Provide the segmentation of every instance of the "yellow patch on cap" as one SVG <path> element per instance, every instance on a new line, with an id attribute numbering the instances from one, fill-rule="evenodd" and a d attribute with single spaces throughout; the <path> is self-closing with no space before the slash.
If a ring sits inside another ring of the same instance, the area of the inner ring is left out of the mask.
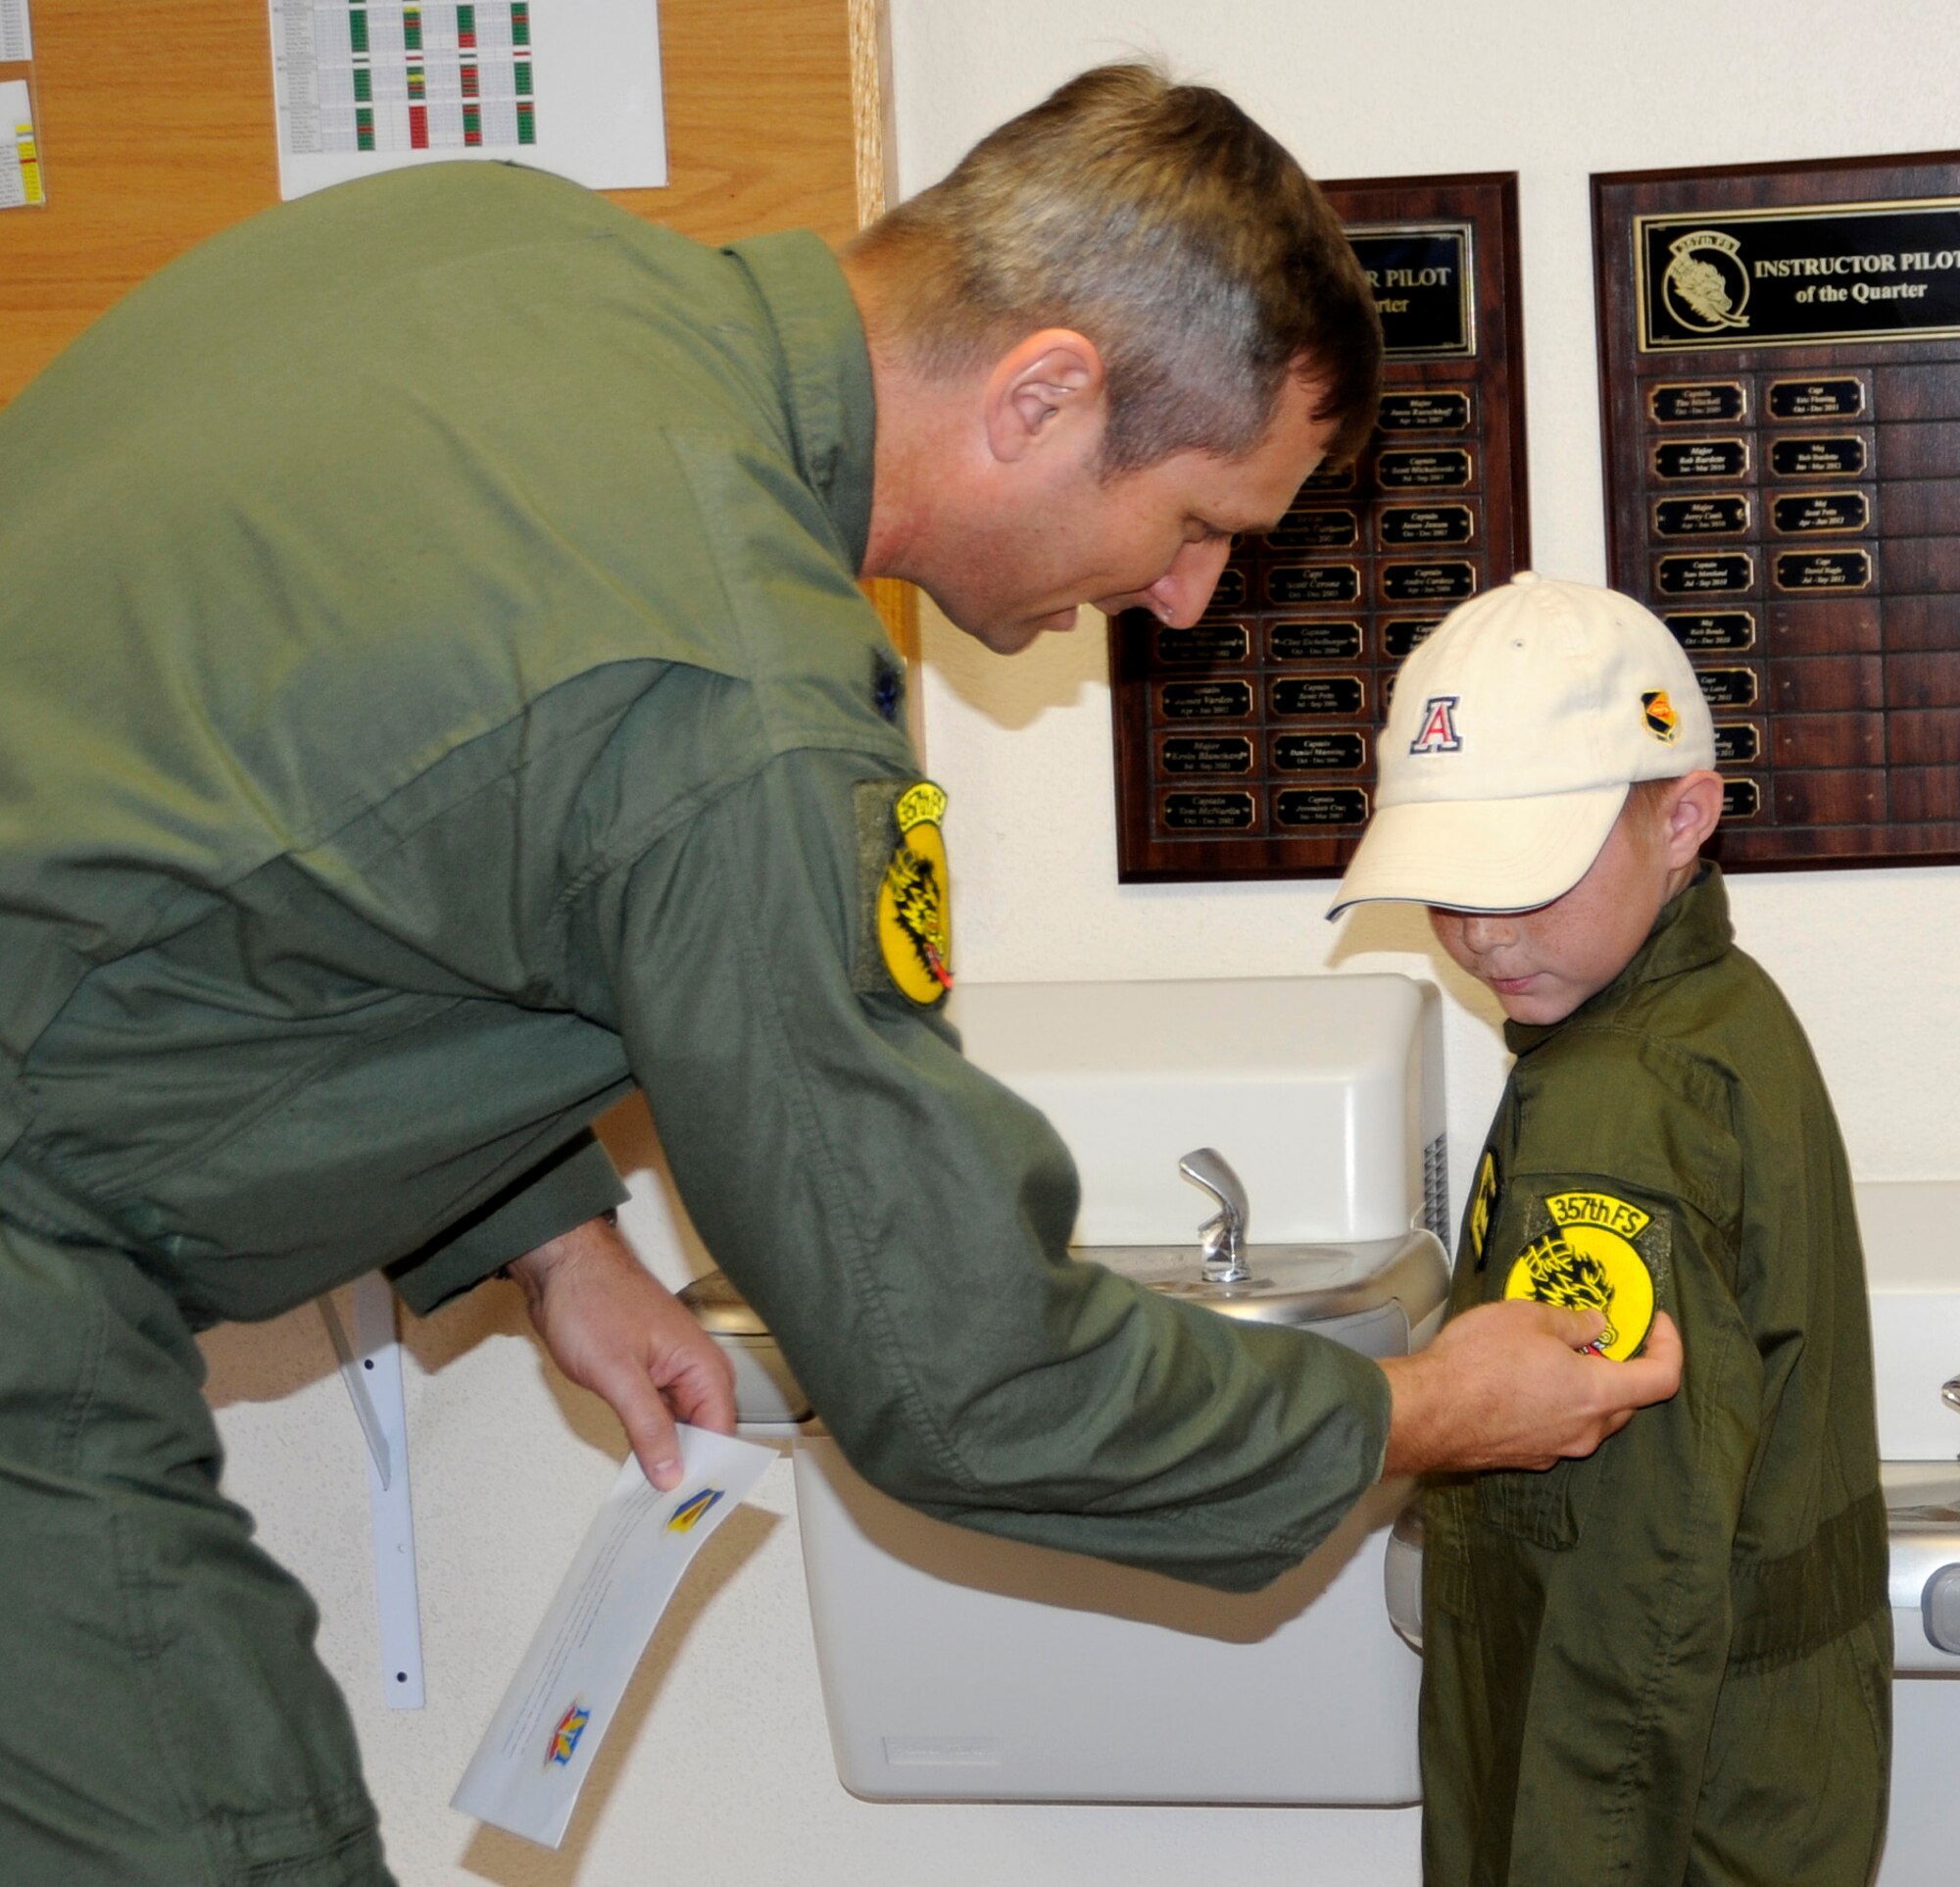
<path id="1" fill-rule="evenodd" d="M 949 866 L 941 826 L 948 795 L 931 781 L 920 781 L 900 796 L 892 812 L 900 833 L 878 891 L 876 922 L 880 949 L 886 969 L 901 992 L 917 1005 L 939 1002 L 953 986 Z"/>
<path id="2" fill-rule="evenodd" d="M 1680 730 L 1679 717 L 1665 689 L 1642 693 L 1642 701 L 1645 725 L 1650 734 L 1664 744 L 1673 744 Z"/>
<path id="3" fill-rule="evenodd" d="M 1514 1261 L 1503 1291 L 1506 1299 L 1531 1299 L 1562 1307 L 1599 1310 L 1608 1326 L 1592 1347 L 1595 1353 L 1619 1362 L 1637 1354 L 1651 1324 L 1655 1307 L 1654 1277 L 1633 1242 L 1652 1219 L 1642 1209 L 1607 1194 L 1574 1192 L 1548 1196 L 1545 1203 L 1554 1224 L 1523 1250 Z"/>

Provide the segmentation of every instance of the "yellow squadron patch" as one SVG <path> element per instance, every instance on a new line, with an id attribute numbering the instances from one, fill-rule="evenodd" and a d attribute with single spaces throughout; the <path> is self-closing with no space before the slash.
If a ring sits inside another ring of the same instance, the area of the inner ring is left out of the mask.
<path id="1" fill-rule="evenodd" d="M 1664 744 L 1671 744 L 1677 739 L 1680 726 L 1679 716 L 1672 704 L 1666 691 L 1659 690 L 1642 694 L 1644 722 L 1649 733 Z"/>
<path id="2" fill-rule="evenodd" d="M 890 978 L 907 999 L 922 1006 L 939 1002 L 953 986 L 949 866 L 940 823 L 948 801 L 945 792 L 930 781 L 920 781 L 900 795 L 892 811 L 899 836 L 883 874 L 877 897 L 876 923 L 880 951 Z"/>
<path id="3" fill-rule="evenodd" d="M 1499 1187 L 1498 1169 L 1494 1151 L 1487 1147 L 1480 1163 L 1465 1233 L 1470 1257 L 1474 1266 L 1481 1268 L 1485 1259 L 1485 1248 Z"/>
<path id="4" fill-rule="evenodd" d="M 1592 1347 L 1594 1353 L 1619 1362 L 1636 1354 L 1646 1336 L 1656 1305 L 1653 1274 L 1634 1242 L 1651 1221 L 1651 1214 L 1608 1194 L 1577 1191 L 1546 1196 L 1544 1204 L 1553 1223 L 1517 1256 L 1506 1280 L 1504 1296 L 1599 1311 L 1607 1319 L 1607 1328 Z"/>

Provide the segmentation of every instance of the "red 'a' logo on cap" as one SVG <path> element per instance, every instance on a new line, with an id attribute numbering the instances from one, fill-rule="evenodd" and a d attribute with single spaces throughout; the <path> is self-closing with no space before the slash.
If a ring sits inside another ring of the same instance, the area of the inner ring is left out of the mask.
<path id="1" fill-rule="evenodd" d="M 1457 752 L 1463 743 L 1454 726 L 1453 717 L 1458 698 L 1454 696 L 1430 697 L 1426 704 L 1420 730 L 1408 749 L 1411 754 Z"/>

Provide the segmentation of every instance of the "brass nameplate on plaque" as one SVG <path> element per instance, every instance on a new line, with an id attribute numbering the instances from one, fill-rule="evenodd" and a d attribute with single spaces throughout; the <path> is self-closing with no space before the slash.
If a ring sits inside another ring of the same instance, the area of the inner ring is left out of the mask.
<path id="1" fill-rule="evenodd" d="M 1714 494 L 1703 497 L 1659 499 L 1654 504 L 1653 527 L 1658 536 L 1671 537 L 1740 533 L 1748 527 L 1749 500 L 1742 494 Z"/>
<path id="2" fill-rule="evenodd" d="M 1273 550 L 1290 551 L 1349 548 L 1357 542 L 1360 524 L 1354 511 L 1347 509 L 1291 510 L 1275 528 L 1262 534 L 1266 545 Z"/>
<path id="3" fill-rule="evenodd" d="M 1420 391 L 1383 394 L 1378 407 L 1378 427 L 1385 433 L 1466 430 L 1470 422 L 1471 407 L 1468 392 L 1425 389 Z"/>
<path id="4" fill-rule="evenodd" d="M 1289 566 L 1268 571 L 1267 594 L 1269 602 L 1287 606 L 1352 603 L 1360 596 L 1360 571 L 1355 565 L 1328 565 L 1324 566 Z"/>
<path id="5" fill-rule="evenodd" d="M 1772 472 L 1778 476 L 1856 476 L 1864 472 L 1867 458 L 1865 442 L 1854 434 L 1838 437 L 1776 438 L 1771 441 L 1770 462 Z"/>
<path id="6" fill-rule="evenodd" d="M 1865 388 L 1857 377 L 1833 377 L 1820 379 L 1797 378 L 1773 381 L 1767 389 L 1765 404 L 1769 418 L 1780 421 L 1860 417 L 1865 409 Z"/>
<path id="7" fill-rule="evenodd" d="M 1253 760 L 1253 744 L 1247 735 L 1213 735 L 1209 736 L 1168 736 L 1161 742 L 1158 764 L 1166 774 L 1233 774 L 1250 772 Z"/>
<path id="8" fill-rule="evenodd" d="M 1750 779 L 1724 779 L 1723 819 L 1745 820 L 1754 819 L 1761 810 L 1761 793 L 1757 783 Z"/>
<path id="9" fill-rule="evenodd" d="M 1467 449 L 1383 450 L 1377 457 L 1375 467 L 1376 480 L 1383 489 L 1458 488 L 1469 486 L 1473 476 L 1472 456 Z"/>
<path id="10" fill-rule="evenodd" d="M 1749 463 L 1748 443 L 1740 437 L 1720 440 L 1665 442 L 1654 447 L 1654 469 L 1656 477 L 1666 480 L 1716 477 L 1738 477 L 1746 473 Z"/>
<path id="11" fill-rule="evenodd" d="M 1382 624 L 1382 635 L 1384 655 L 1397 664 L 1423 642 L 1441 621 L 1441 617 L 1412 619 L 1402 618 L 1386 619 Z"/>
<path id="12" fill-rule="evenodd" d="M 1666 612 L 1662 619 L 1687 653 L 1739 653 L 1750 651 L 1756 642 L 1756 622 L 1753 614 L 1746 610 L 1704 612 Z"/>
<path id="13" fill-rule="evenodd" d="M 1869 553 L 1859 550 L 1780 554 L 1775 558 L 1774 574 L 1778 589 L 1790 592 L 1855 591 L 1867 588 L 1873 578 Z"/>
<path id="14" fill-rule="evenodd" d="M 1384 508 L 1379 515 L 1378 526 L 1381 543 L 1386 547 L 1403 547 L 1430 543 L 1468 544 L 1474 533 L 1473 514 L 1466 505 L 1435 506 L 1396 506 Z"/>
<path id="15" fill-rule="evenodd" d="M 1270 632 L 1270 655 L 1275 662 L 1317 661 L 1353 661 L 1362 655 L 1363 634 L 1360 622 L 1350 620 L 1321 621 L 1290 621 L 1273 623 Z"/>
<path id="16" fill-rule="evenodd" d="M 1717 424 L 1742 420 L 1746 411 L 1746 392 L 1740 381 L 1663 383 L 1649 389 L 1649 414 L 1658 424 Z"/>
<path id="17" fill-rule="evenodd" d="M 1323 467 L 1310 475 L 1300 488 L 1299 497 L 1306 497 L 1329 493 L 1344 493 L 1355 489 L 1357 476 L 1355 466 L 1350 464 L 1337 467 Z"/>
<path id="18" fill-rule="evenodd" d="M 1711 708 L 1746 708 L 1754 705 L 1758 694 L 1757 676 L 1751 668 L 1704 669 L 1697 670 L 1697 678 L 1705 700 Z"/>
<path id="19" fill-rule="evenodd" d="M 1368 815 L 1368 794 L 1361 788 L 1301 788 L 1282 790 L 1275 794 L 1274 819 L 1276 823 L 1285 827 L 1358 826 L 1364 824 Z"/>
<path id="20" fill-rule="evenodd" d="M 1740 209 L 1633 218 L 1640 350 L 1655 351 L 1727 345 L 1755 347 L 1960 336 L 1960 198 L 1788 209 Z"/>
<path id="21" fill-rule="evenodd" d="M 1750 765 L 1760 758 L 1761 744 L 1758 730 L 1754 724 L 1746 722 L 1735 723 L 1716 722 L 1714 729 L 1717 765 Z"/>
<path id="22" fill-rule="evenodd" d="M 1184 791 L 1164 794 L 1161 807 L 1161 822 L 1169 829 L 1188 832 L 1202 831 L 1248 831 L 1256 820 L 1256 801 L 1250 792 L 1205 792 Z"/>
<path id="23" fill-rule="evenodd" d="M 1784 534 L 1852 532 L 1864 529 L 1870 516 L 1866 497 L 1858 491 L 1838 491 L 1777 496 L 1772 507 L 1773 529 Z"/>
<path id="24" fill-rule="evenodd" d="M 1394 602 L 1440 600 L 1452 601 L 1464 599 L 1475 593 L 1477 585 L 1476 567 L 1468 562 L 1446 561 L 1420 563 L 1392 563 L 1382 566 L 1382 585 L 1385 598 Z"/>
<path id="25" fill-rule="evenodd" d="M 1204 612 L 1207 616 L 1239 610 L 1245 607 L 1248 595 L 1248 586 L 1244 572 L 1227 568 L 1222 573 Z"/>
<path id="26" fill-rule="evenodd" d="M 1272 763 L 1275 770 L 1291 772 L 1309 771 L 1358 771 L 1366 765 L 1366 739 L 1361 733 L 1307 733 L 1286 732 L 1272 735 Z"/>
<path id="27" fill-rule="evenodd" d="M 1185 627 L 1157 626 L 1152 633 L 1157 660 L 1164 664 L 1213 665 L 1243 661 L 1250 652 L 1249 632 L 1243 622 L 1201 622 L 1194 626 Z"/>
<path id="28" fill-rule="evenodd" d="M 1392 228 L 1348 227 L 1348 238 L 1373 289 L 1383 333 L 1385 354 L 1391 359 L 1460 357 L 1476 353 L 1471 224 L 1464 223 L 1397 225 Z"/>
<path id="29" fill-rule="evenodd" d="M 1754 559 L 1745 551 L 1705 556 L 1666 556 L 1658 560 L 1656 578 L 1658 589 L 1665 595 L 1737 592 L 1749 589 L 1754 583 Z"/>
<path id="30" fill-rule="evenodd" d="M 1274 715 L 1289 718 L 1353 719 L 1363 714 L 1366 697 L 1365 685 L 1359 676 L 1311 676 L 1275 679 L 1271 685 L 1271 704 Z"/>
<path id="31" fill-rule="evenodd" d="M 1161 711 L 1166 719 L 1244 719 L 1252 713 L 1253 699 L 1250 684 L 1240 680 L 1209 680 L 1211 681 L 1164 684 L 1160 691 Z"/>

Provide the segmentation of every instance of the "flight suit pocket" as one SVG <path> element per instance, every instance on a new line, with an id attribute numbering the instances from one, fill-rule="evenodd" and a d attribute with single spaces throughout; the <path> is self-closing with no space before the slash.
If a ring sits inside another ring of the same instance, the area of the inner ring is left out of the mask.
<path id="1" fill-rule="evenodd" d="M 1581 1518 L 1575 1499 L 1575 1469 L 1585 1464 L 1562 1462 L 1545 1470 L 1493 1470 L 1478 1476 L 1475 1493 L 1478 1520 L 1548 1550 L 1566 1550 L 1577 1544 Z"/>

